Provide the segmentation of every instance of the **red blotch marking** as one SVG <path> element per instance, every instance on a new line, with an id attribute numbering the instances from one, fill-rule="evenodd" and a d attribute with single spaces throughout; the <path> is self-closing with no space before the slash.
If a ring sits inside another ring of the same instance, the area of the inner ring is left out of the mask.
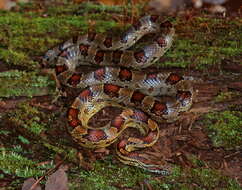
<path id="1" fill-rule="evenodd" d="M 106 46 L 105 47 L 109 48 L 112 47 L 112 37 L 111 36 L 107 36 L 104 42 L 102 43 Z"/>
<path id="2" fill-rule="evenodd" d="M 88 45 L 80 44 L 79 47 L 79 49 L 81 53 L 81 55 L 86 56 L 88 55 L 88 50 L 90 46 Z"/>
<path id="3" fill-rule="evenodd" d="M 150 19 L 152 22 L 156 22 L 159 17 L 158 15 L 152 15 L 151 14 Z"/>
<path id="4" fill-rule="evenodd" d="M 167 79 L 166 78 L 166 83 L 171 84 L 171 85 L 175 84 L 181 80 L 182 80 L 184 79 L 180 76 L 174 73 L 171 73 Z"/>
<path id="5" fill-rule="evenodd" d="M 143 122 L 147 122 L 148 121 L 148 117 L 144 112 L 136 110 L 134 113 L 132 118 L 134 118 L 138 120 Z"/>
<path id="6" fill-rule="evenodd" d="M 157 78 L 157 74 L 155 74 L 151 73 L 153 74 L 148 74 L 146 79 L 152 79 Z"/>
<path id="7" fill-rule="evenodd" d="M 119 64 L 120 62 L 121 57 L 123 53 L 123 51 L 114 51 L 112 55 L 112 62 L 115 64 Z"/>
<path id="8" fill-rule="evenodd" d="M 121 81 L 126 81 L 124 80 L 130 81 L 132 78 L 132 72 L 130 70 L 126 69 L 121 69 L 119 73 L 119 77 Z"/>
<path id="9" fill-rule="evenodd" d="M 134 56 L 136 60 L 136 62 L 141 63 L 145 63 L 147 60 L 148 59 L 145 55 L 144 51 L 138 51 L 140 52 L 136 52 L 135 51 Z"/>
<path id="10" fill-rule="evenodd" d="M 68 111 L 68 118 L 69 116 L 73 119 L 77 119 L 78 117 L 79 110 L 78 109 L 70 108 Z"/>
<path id="11" fill-rule="evenodd" d="M 141 104 L 145 96 L 144 94 L 137 91 L 134 91 L 133 93 L 130 101 L 134 103 L 138 103 Z"/>
<path id="12" fill-rule="evenodd" d="M 156 40 L 156 41 L 159 46 L 161 47 L 165 47 L 167 44 L 166 40 L 164 38 L 160 37 Z"/>
<path id="13" fill-rule="evenodd" d="M 140 161 L 140 157 L 139 154 L 135 152 L 132 152 L 128 154 L 128 158 L 129 157 L 133 159 L 139 159 Z"/>
<path id="14" fill-rule="evenodd" d="M 57 65 L 55 68 L 56 75 L 58 75 L 63 72 L 67 70 L 67 66 L 65 65 Z"/>
<path id="15" fill-rule="evenodd" d="M 97 80 L 103 80 L 105 76 L 105 69 L 103 68 L 101 68 L 97 70 L 94 72 L 94 78 Z"/>
<path id="16" fill-rule="evenodd" d="M 97 50 L 94 60 L 97 64 L 100 64 L 104 59 L 104 54 L 105 54 L 103 50 L 99 50 L 98 52 Z"/>
<path id="17" fill-rule="evenodd" d="M 89 130 L 87 137 L 90 141 L 97 142 L 101 140 L 104 140 L 106 137 L 106 135 L 104 131 L 100 130 Z"/>
<path id="18" fill-rule="evenodd" d="M 191 98 L 192 95 L 191 92 L 187 91 L 178 91 L 177 95 L 177 99 L 181 102 L 182 102 Z"/>
<path id="19" fill-rule="evenodd" d="M 75 85 L 79 84 L 81 76 L 80 74 L 73 74 L 69 79 L 67 82 L 69 84 L 73 86 L 77 86 Z"/>
<path id="20" fill-rule="evenodd" d="M 118 93 L 121 87 L 116 85 L 110 84 L 105 84 L 104 87 L 104 93 L 105 93 L 110 96 L 113 97 L 118 97 L 119 95 L 119 93 Z"/>
<path id="21" fill-rule="evenodd" d="M 88 42 L 92 42 L 95 38 L 96 37 L 96 33 L 92 32 L 88 32 L 88 37 L 87 38 Z"/>
<path id="22" fill-rule="evenodd" d="M 87 89 L 85 90 L 84 90 L 79 94 L 79 98 L 82 100 L 86 100 L 92 96 L 92 94 L 91 90 Z"/>
<path id="23" fill-rule="evenodd" d="M 127 141 L 128 140 L 125 139 L 121 140 L 118 144 L 118 148 L 120 149 L 124 149 L 127 143 Z"/>
<path id="24" fill-rule="evenodd" d="M 124 122 L 124 118 L 120 116 L 118 116 L 113 120 L 111 125 L 115 127 L 119 130 Z"/>
<path id="25" fill-rule="evenodd" d="M 142 25 L 140 21 L 138 21 L 134 23 L 133 26 L 135 29 L 135 30 L 139 30 L 140 29 Z"/>
<path id="26" fill-rule="evenodd" d="M 78 126 L 79 124 L 79 120 L 78 119 L 74 119 L 70 121 L 69 120 L 69 125 L 74 128 Z"/>
<path id="27" fill-rule="evenodd" d="M 151 112 L 155 113 L 157 115 L 162 115 L 164 112 L 165 114 L 165 112 L 167 109 L 166 105 L 157 101 L 155 101 L 155 102 L 152 109 L 151 108 Z"/>
<path id="28" fill-rule="evenodd" d="M 154 132 L 150 132 L 147 136 L 142 139 L 144 142 L 148 144 L 152 142 L 154 139 L 156 135 L 156 133 Z"/>

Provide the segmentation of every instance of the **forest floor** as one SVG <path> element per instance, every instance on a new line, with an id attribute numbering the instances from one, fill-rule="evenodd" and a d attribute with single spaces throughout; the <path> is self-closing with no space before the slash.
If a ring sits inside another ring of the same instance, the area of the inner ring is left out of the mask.
<path id="1" fill-rule="evenodd" d="M 176 14 L 164 16 L 174 24 L 176 31 L 176 36 L 172 47 L 152 68 L 146 69 L 146 72 L 155 71 L 170 71 L 195 77 L 194 87 L 196 95 L 192 108 L 174 123 L 161 126 L 161 136 L 157 143 L 149 151 L 153 151 L 156 158 L 162 158 L 174 166 L 172 174 L 168 176 L 162 176 L 150 173 L 138 168 L 122 164 L 116 159 L 113 146 L 104 149 L 94 150 L 85 149 L 77 145 L 72 139 L 67 128 L 66 111 L 81 89 L 72 89 L 65 87 L 67 97 L 60 97 L 57 102 L 51 103 L 56 96 L 55 83 L 52 76 L 47 74 L 41 63 L 42 57 L 47 50 L 68 39 L 91 30 L 98 32 L 105 32 L 111 29 L 113 33 L 124 31 L 132 22 L 144 15 L 145 10 L 140 4 L 129 6 L 106 6 L 93 3 L 80 3 L 70 1 L 66 3 L 56 3 L 45 5 L 37 1 L 33 3 L 24 3 L 10 11 L 0 11 L 0 190 L 7 189 L 20 189 L 27 178 L 39 179 L 40 184 L 43 188 L 50 175 L 62 168 L 62 176 L 58 176 L 60 182 L 66 174 L 69 180 L 62 180 L 63 186 L 69 185 L 69 189 L 102 190 L 143 190 L 212 189 L 224 189 L 237 190 L 241 189 L 242 179 L 242 98 L 242 57 L 241 53 L 242 35 L 242 22 L 240 13 L 226 16 L 220 14 L 212 15 L 205 10 L 187 9 Z"/>

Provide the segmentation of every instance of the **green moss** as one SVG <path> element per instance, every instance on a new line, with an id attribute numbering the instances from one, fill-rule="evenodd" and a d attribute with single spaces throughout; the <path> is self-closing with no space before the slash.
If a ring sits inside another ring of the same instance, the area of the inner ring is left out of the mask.
<path id="1" fill-rule="evenodd" d="M 11 71 L 1 72 L 0 75 L 0 84 L 1 82 L 0 91 L 0 97 L 7 97 L 22 96 L 26 96 L 31 97 L 36 95 L 40 96 L 42 95 L 53 94 L 54 92 L 54 81 L 49 81 L 48 77 L 40 76 L 35 72 L 29 72 L 14 70 L 9 70 Z"/>
<path id="2" fill-rule="evenodd" d="M 19 104 L 17 109 L 8 113 L 7 115 L 9 119 L 15 126 L 19 128 L 23 128 L 27 130 L 30 134 L 38 136 L 46 130 L 46 124 L 41 121 L 44 116 L 44 114 L 43 113 L 38 111 L 37 109 L 26 103 L 22 103 L 20 104 Z"/>
<path id="3" fill-rule="evenodd" d="M 224 176 L 216 170 L 202 168 L 192 169 L 185 169 L 183 170 L 179 167 L 175 167 L 172 174 L 169 176 L 158 179 L 153 175 L 138 168 L 127 166 L 114 165 L 109 159 L 104 161 L 98 161 L 94 163 L 94 167 L 92 171 L 84 171 L 77 168 L 73 168 L 70 172 L 69 179 L 70 189 L 74 190 L 78 189 L 97 190 L 101 190 L 105 189 L 110 190 L 129 189 L 127 188 L 139 189 L 141 188 L 141 184 L 145 182 L 151 185 L 153 190 L 175 190 L 179 189 L 184 190 L 191 190 L 195 189 L 200 190 L 207 189 L 236 190 L 240 190 L 239 184 L 234 180 L 226 176 Z"/>
<path id="4" fill-rule="evenodd" d="M 44 146 L 51 152 L 51 155 L 57 155 L 55 154 L 62 155 L 64 161 L 65 160 L 66 160 L 70 162 L 78 163 L 79 161 L 77 159 L 77 151 L 74 149 L 70 147 L 67 147 L 63 145 L 54 145 L 44 142 L 43 145 Z"/>
<path id="5" fill-rule="evenodd" d="M 221 146 L 226 148 L 229 149 L 240 147 L 242 146 L 242 140 L 241 142 L 242 136 L 242 127 L 241 129 L 242 123 L 242 113 L 237 111 L 223 111 L 225 112 L 220 112 L 210 113 L 205 116 L 205 125 L 209 132 L 209 136 L 210 136 L 213 142 L 214 146 L 220 147 Z"/>
<path id="6" fill-rule="evenodd" d="M 12 49 L 6 49 L 0 48 L 0 59 L 5 60 L 6 63 L 14 65 L 24 66 L 28 65 L 30 69 L 32 67 L 37 63 L 33 61 L 32 61 L 29 56 L 22 52 L 18 52 Z"/>
<path id="7" fill-rule="evenodd" d="M 228 101 L 232 99 L 240 96 L 241 95 L 237 92 L 231 91 L 227 91 L 229 92 L 222 92 L 215 97 L 215 102 L 219 102 Z"/>
<path id="8" fill-rule="evenodd" d="M 194 190 L 194 189 L 198 190 L 211 189 L 232 190 L 240 190 L 240 187 L 238 183 L 234 180 L 226 176 L 222 175 L 217 171 L 215 170 L 202 168 L 181 170 L 181 169 L 177 167 L 172 175 L 165 178 L 162 182 L 152 181 L 151 182 L 152 185 L 155 190 L 178 190 L 176 189 L 185 190 Z"/>
<path id="9" fill-rule="evenodd" d="M 0 151 L 0 170 L 5 174 L 10 174 L 14 176 L 27 178 L 28 177 L 36 177 L 41 176 L 51 167 L 53 167 L 52 164 L 47 164 L 37 165 L 38 162 L 31 160 L 26 157 L 25 157 L 20 154 L 13 151 L 9 151 L 3 148 L 1 148 Z"/>
<path id="10" fill-rule="evenodd" d="M 121 168 L 117 165 L 112 164 L 109 159 L 104 161 L 99 161 L 95 162 L 93 171 L 84 171 L 79 169 L 73 169 L 71 177 L 70 182 L 71 189 L 75 189 L 98 190 L 117 190 L 121 188 L 131 188 L 137 185 L 138 183 L 139 182 L 151 177 L 150 173 L 145 172 L 141 169 L 140 169 L 133 167 L 128 166 L 124 166 Z M 78 182 L 75 180 L 79 179 L 80 181 Z"/>
<path id="11" fill-rule="evenodd" d="M 158 65 L 167 66 L 172 66 L 187 67 L 191 65 L 197 68 L 202 69 L 214 64 L 220 64 L 223 59 L 234 59 L 233 57 L 239 56 L 241 51 L 242 37 L 242 26 L 238 19 L 230 20 L 214 18 L 209 18 L 204 15 L 201 17 L 195 17 L 188 21 L 178 17 L 173 22 L 175 23 L 176 31 L 177 36 L 176 37 L 172 49 L 168 51 L 164 57 L 166 57 L 167 61 Z"/>

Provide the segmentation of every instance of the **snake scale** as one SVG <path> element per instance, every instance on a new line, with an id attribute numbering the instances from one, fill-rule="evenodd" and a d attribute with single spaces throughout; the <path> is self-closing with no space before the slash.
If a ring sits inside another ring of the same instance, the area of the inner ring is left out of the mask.
<path id="1" fill-rule="evenodd" d="M 172 43 L 175 31 L 172 25 L 169 21 L 161 22 L 160 16 L 150 15 L 141 18 L 125 32 L 118 36 L 107 35 L 90 32 L 85 35 L 75 37 L 46 52 L 43 61 L 44 64 L 55 68 L 56 77 L 61 84 L 76 88 L 83 88 L 83 89 L 70 107 L 67 114 L 69 124 L 70 132 L 74 140 L 83 147 L 92 148 L 100 148 L 108 146 L 116 141 L 116 151 L 118 159 L 123 163 L 140 167 L 149 171 L 167 175 L 170 171 L 169 167 L 149 164 L 149 159 L 143 156 L 139 151 L 144 148 L 150 147 L 156 143 L 159 137 L 159 128 L 157 122 L 172 122 L 176 120 L 181 112 L 187 111 L 191 107 L 193 98 L 193 89 L 189 77 L 181 76 L 176 73 L 161 72 L 146 74 L 139 69 L 148 67 L 160 58 L 170 47 Z M 89 122 L 91 118 L 105 107 L 115 107 L 123 110 L 109 122 L 103 126 L 90 126 Z M 153 34 L 154 38 L 151 43 L 137 50 L 129 50 L 140 38 L 149 33 Z M 76 70 L 79 65 L 97 65 L 102 67 L 88 73 L 81 73 Z M 124 137 L 121 135 L 126 128 L 136 128 L 140 134 L 138 137 Z"/>

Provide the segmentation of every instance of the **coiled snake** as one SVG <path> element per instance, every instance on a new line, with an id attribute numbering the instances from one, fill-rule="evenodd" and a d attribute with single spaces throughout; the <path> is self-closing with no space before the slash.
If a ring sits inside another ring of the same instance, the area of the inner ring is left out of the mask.
<path id="1" fill-rule="evenodd" d="M 118 140 L 116 147 L 118 158 L 123 163 L 140 167 L 153 172 L 164 174 L 169 174 L 169 169 L 165 166 L 153 165 L 149 164 L 147 158 L 142 157 L 138 150 L 154 145 L 157 141 L 159 136 L 159 128 L 157 122 L 162 121 L 171 122 L 177 119 L 180 112 L 186 111 L 191 107 L 193 98 L 193 89 L 189 77 L 181 76 L 175 73 L 166 73 L 162 72 L 158 73 L 146 74 L 139 70 L 130 71 L 130 67 L 138 69 L 147 67 L 159 59 L 166 51 L 171 46 L 174 34 L 174 29 L 172 25 L 169 21 L 161 22 L 158 16 L 153 15 L 142 17 L 124 33 L 120 36 L 114 36 L 92 33 L 81 36 L 75 37 L 47 52 L 43 60 L 44 64 L 55 67 L 57 79 L 63 84 L 75 88 L 84 88 L 68 110 L 68 118 L 71 134 L 75 141 L 82 146 L 89 148 L 97 148 L 106 147 Z M 89 121 L 95 114 L 107 106 L 113 107 L 117 107 L 122 110 L 117 116 L 104 126 L 90 126 Z M 149 44 L 138 50 L 126 50 L 134 44 L 142 37 L 149 33 L 155 34 L 154 40 Z M 87 73 L 77 73 L 76 68 L 81 65 L 91 65 L 94 64 L 102 67 L 91 72 Z M 140 133 L 139 137 L 123 137 L 119 139 L 123 131 L 129 127 L 137 129 Z M 159 98 L 156 96 L 165 96 L 170 98 Z"/>

